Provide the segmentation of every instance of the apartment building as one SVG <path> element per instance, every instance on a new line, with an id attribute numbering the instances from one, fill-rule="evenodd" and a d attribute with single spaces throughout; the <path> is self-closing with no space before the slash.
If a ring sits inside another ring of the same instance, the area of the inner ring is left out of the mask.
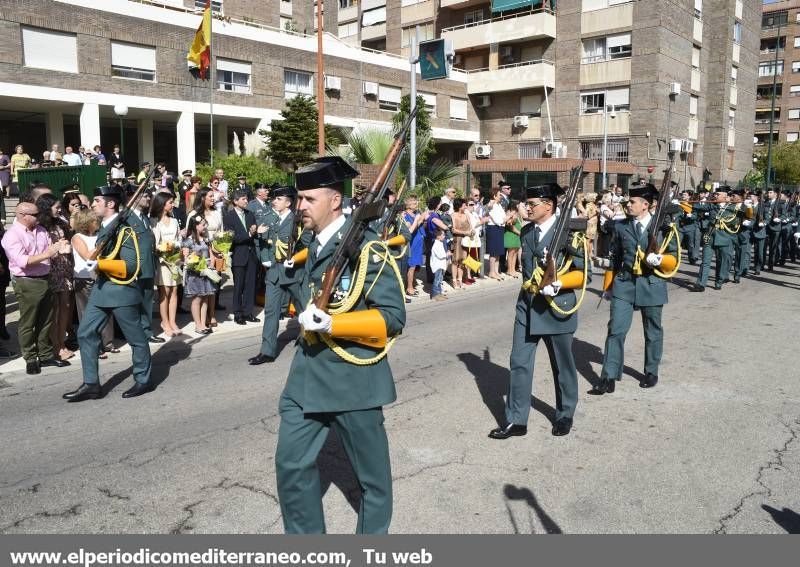
<path id="1" fill-rule="evenodd" d="M 327 33 L 324 37 L 325 77 L 316 77 L 317 38 L 312 33 L 313 5 L 281 0 L 212 0 L 213 11 L 223 18 L 213 20 L 213 46 L 217 70 L 214 82 L 194 80 L 188 72 L 186 54 L 199 22 L 204 0 L 5 0 L 0 15 L 0 143 L 7 151 L 21 143 L 33 158 L 52 144 L 109 148 L 123 139 L 129 169 L 146 160 L 165 161 L 172 170 L 192 169 L 198 160 L 206 160 L 210 146 L 223 153 L 230 151 L 234 132 L 240 135 L 270 126 L 290 96 L 316 94 L 315 81 L 325 81 L 326 123 L 345 128 L 388 128 L 402 98 L 409 88 L 409 64 L 399 55 L 362 49 Z M 452 78 L 426 85 L 426 100 L 432 112 L 433 134 L 441 155 L 460 160 L 479 137 L 478 120 L 466 97 L 466 74 L 454 73 Z M 127 107 L 128 113 L 120 119 L 114 107 Z M 210 115 L 213 99 L 213 144 L 210 129 Z"/>
<path id="2" fill-rule="evenodd" d="M 773 142 L 785 141 L 796 142 L 800 136 L 800 0 L 785 0 L 764 5 L 761 26 L 760 53 L 755 114 L 755 152 L 766 151 L 769 139 L 772 112 L 773 92 L 775 92 L 774 116 L 772 120 L 772 136 Z"/>

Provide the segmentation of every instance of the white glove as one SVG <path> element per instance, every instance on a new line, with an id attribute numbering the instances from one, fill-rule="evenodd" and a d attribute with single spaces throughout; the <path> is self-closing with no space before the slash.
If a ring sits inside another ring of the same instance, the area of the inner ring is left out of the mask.
<path id="1" fill-rule="evenodd" d="M 765 225 L 765 223 L 764 222 L 760 222 L 759 225 L 759 227 L 764 227 Z"/>
<path id="2" fill-rule="evenodd" d="M 776 217 L 772 219 L 774 223 L 778 223 L 780 222 L 780 218 Z"/>
<path id="3" fill-rule="evenodd" d="M 261 264 L 266 268 L 268 268 L 272 266 L 272 262 L 270 261 L 261 262 L 263 263 Z"/>
<path id="4" fill-rule="evenodd" d="M 743 220 L 742 222 L 743 226 L 749 227 L 752 223 L 750 220 Z"/>
<path id="5" fill-rule="evenodd" d="M 800 232 L 796 232 L 798 233 L 794 233 L 794 235 L 793 235 L 795 239 L 800 239 Z"/>
<path id="6" fill-rule="evenodd" d="M 744 199 L 744 204 L 749 207 L 750 207 L 754 204 L 753 203 L 751 199 L 746 199 L 745 201 Z"/>
<path id="7" fill-rule="evenodd" d="M 691 218 L 693 217 L 693 213 L 688 213 L 684 216 L 686 216 L 686 218 Z"/>
<path id="8" fill-rule="evenodd" d="M 646 262 L 651 266 L 656 267 L 660 266 L 663 259 L 663 257 L 661 254 L 649 253 L 646 258 Z"/>
<path id="9" fill-rule="evenodd" d="M 780 222 L 783 224 L 789 223 L 788 222 L 788 220 L 787 219 L 784 219 Z"/>
<path id="10" fill-rule="evenodd" d="M 292 269 L 294 266 L 294 260 L 291 258 L 287 258 L 283 263 L 284 268 L 288 269 Z"/>
<path id="11" fill-rule="evenodd" d="M 315 305 L 311 305 L 298 316 L 298 321 L 305 331 L 313 332 L 330 333 L 332 328 L 332 319 L 330 315 L 319 309 Z"/>
<path id="12" fill-rule="evenodd" d="M 680 203 L 681 202 L 677 199 L 674 199 L 670 202 L 675 205 L 679 205 Z"/>
<path id="13" fill-rule="evenodd" d="M 563 284 L 560 280 L 556 280 L 551 284 L 544 286 L 541 291 L 542 295 L 550 297 L 555 297 L 559 292 Z"/>
<path id="14" fill-rule="evenodd" d="M 87 260 L 85 263 L 88 270 L 92 271 L 96 269 L 99 262 L 91 260 Z"/>
<path id="15" fill-rule="evenodd" d="M 799 223 L 796 222 L 792 223 L 792 226 L 798 226 L 798 224 Z"/>
<path id="16" fill-rule="evenodd" d="M 710 213 L 709 212 L 705 212 L 704 215 L 706 217 L 710 216 Z"/>

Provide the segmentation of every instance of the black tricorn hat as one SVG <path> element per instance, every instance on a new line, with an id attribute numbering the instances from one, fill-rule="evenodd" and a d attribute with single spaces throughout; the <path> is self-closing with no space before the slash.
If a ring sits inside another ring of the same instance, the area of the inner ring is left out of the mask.
<path id="1" fill-rule="evenodd" d="M 730 194 L 731 192 L 731 187 L 727 185 L 721 185 L 714 189 L 714 192 L 719 193 L 723 193 Z"/>
<path id="2" fill-rule="evenodd" d="M 787 196 L 791 196 L 793 193 L 793 191 L 789 189 L 783 189 L 782 188 L 781 193 Z"/>
<path id="3" fill-rule="evenodd" d="M 71 183 L 71 184 L 64 186 L 61 190 L 62 194 L 75 193 L 80 193 L 80 185 L 77 183 Z"/>
<path id="4" fill-rule="evenodd" d="M 311 189 L 323 187 L 329 187 L 334 189 L 343 190 L 343 182 L 348 179 L 351 179 L 359 175 L 359 172 L 351 166 L 342 158 L 338 156 L 326 156 L 318 158 L 312 163 L 299 169 L 295 173 L 295 183 L 297 190 Z"/>
<path id="5" fill-rule="evenodd" d="M 564 193 L 564 189 L 556 183 L 550 183 L 548 184 L 526 187 L 526 198 L 546 198 L 556 201 L 558 197 Z"/>
<path id="6" fill-rule="evenodd" d="M 741 188 L 732 188 L 734 189 L 730 189 L 729 194 L 734 195 L 744 196 L 745 192 L 745 190 Z"/>
<path id="7" fill-rule="evenodd" d="M 643 183 L 645 184 L 636 185 L 629 187 L 628 197 L 638 197 L 647 200 L 648 202 L 652 202 L 658 198 L 658 191 L 654 185 L 650 183 Z"/>
<path id="8" fill-rule="evenodd" d="M 123 197 L 123 192 L 120 186 L 114 185 L 109 186 L 100 186 L 95 188 L 93 195 L 95 197 L 111 197 L 116 198 L 121 200 Z"/>
<path id="9" fill-rule="evenodd" d="M 297 196 L 297 191 L 294 187 L 290 186 L 280 186 L 271 190 L 270 195 L 272 198 L 284 196 L 294 200 Z"/>

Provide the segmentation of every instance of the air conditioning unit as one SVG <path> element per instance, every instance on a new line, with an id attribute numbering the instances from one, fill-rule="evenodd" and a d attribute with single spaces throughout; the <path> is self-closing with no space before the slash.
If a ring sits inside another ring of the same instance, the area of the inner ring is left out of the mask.
<path id="1" fill-rule="evenodd" d="M 324 80 L 325 78 L 324 86 L 325 90 L 337 91 L 341 91 L 341 78 L 336 76 L 325 75 Z"/>
<path id="2" fill-rule="evenodd" d="M 486 108 L 491 106 L 491 99 L 490 95 L 480 95 L 476 97 L 476 106 L 479 108 Z"/>
<path id="3" fill-rule="evenodd" d="M 363 92 L 365 96 L 378 96 L 378 82 L 364 81 L 363 84 Z"/>
<path id="4" fill-rule="evenodd" d="M 560 158 L 566 158 L 567 156 L 567 146 L 566 144 L 562 144 L 557 150 L 553 156 L 551 157 Z"/>
<path id="5" fill-rule="evenodd" d="M 669 143 L 669 151 L 672 152 L 680 152 L 682 147 L 682 144 L 683 140 L 679 139 L 671 139 Z"/>
<path id="6" fill-rule="evenodd" d="M 545 145 L 545 153 L 548 154 L 551 158 L 555 158 L 566 157 L 566 145 L 561 142 L 547 142 Z"/>
<path id="7" fill-rule="evenodd" d="M 526 115 L 517 115 L 519 116 L 514 116 L 513 121 L 513 126 L 516 128 L 527 128 L 529 124 L 529 117 Z"/>
<path id="8" fill-rule="evenodd" d="M 488 158 L 491 153 L 491 146 L 487 144 L 476 145 L 475 153 L 477 158 Z"/>
<path id="9" fill-rule="evenodd" d="M 683 153 L 692 153 L 693 151 L 693 141 L 689 140 L 682 140 L 682 144 L 681 151 Z"/>
<path id="10" fill-rule="evenodd" d="M 502 46 L 499 51 L 499 55 L 501 59 L 512 59 L 513 57 L 513 47 L 511 46 Z"/>
<path id="11" fill-rule="evenodd" d="M 670 84 L 670 95 L 679 95 L 681 92 L 681 87 L 680 83 L 674 82 Z"/>

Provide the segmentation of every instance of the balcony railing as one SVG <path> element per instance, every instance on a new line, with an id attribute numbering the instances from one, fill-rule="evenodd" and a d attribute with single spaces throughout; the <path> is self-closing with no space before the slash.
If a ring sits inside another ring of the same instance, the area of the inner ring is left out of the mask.
<path id="1" fill-rule="evenodd" d="M 552 10 L 545 8 L 539 8 L 539 9 L 499 16 L 471 22 L 460 25 L 441 29 L 442 34 L 453 31 L 465 29 L 491 23 L 506 20 L 527 16 L 538 13 L 546 13 L 551 15 L 555 15 Z"/>
<path id="2" fill-rule="evenodd" d="M 543 60 L 538 60 L 519 62 L 501 65 L 498 67 L 493 69 L 489 67 L 480 68 L 476 69 L 465 70 L 464 72 L 468 74 L 490 71 L 499 70 L 510 68 L 533 65 L 539 64 L 543 63 L 553 65 L 552 61 L 541 59 Z"/>

